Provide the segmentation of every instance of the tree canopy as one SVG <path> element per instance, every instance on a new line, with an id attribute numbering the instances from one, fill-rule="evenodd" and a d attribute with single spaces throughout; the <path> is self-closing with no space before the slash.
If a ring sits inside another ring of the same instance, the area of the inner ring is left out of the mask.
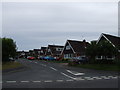
<path id="1" fill-rule="evenodd" d="M 104 57 L 109 56 L 116 56 L 118 52 L 118 49 L 112 45 L 112 44 L 107 41 L 102 41 L 98 43 L 95 42 L 97 41 L 92 41 L 94 42 L 90 42 L 92 43 L 87 47 L 86 51 L 86 55 L 90 57 L 90 59 L 96 60 L 95 59 L 95 57 L 98 56 L 106 56 Z"/>
<path id="2" fill-rule="evenodd" d="M 2 38 L 2 61 L 4 62 L 5 61 L 9 61 L 9 57 L 13 57 L 14 58 L 16 54 L 16 43 L 12 40 L 14 39 L 8 38 Z"/>

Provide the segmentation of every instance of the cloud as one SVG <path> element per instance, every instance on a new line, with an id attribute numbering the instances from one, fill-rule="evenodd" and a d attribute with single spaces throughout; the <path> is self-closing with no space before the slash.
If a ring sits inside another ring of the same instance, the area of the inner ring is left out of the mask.
<path id="1" fill-rule="evenodd" d="M 16 41 L 18 45 L 19 50 L 23 50 L 23 49 L 27 50 L 31 48 L 37 48 L 44 45 L 46 46 L 53 43 L 56 44 L 60 44 L 64 45 L 66 39 L 76 39 L 81 40 L 84 38 L 83 37 L 89 41 L 94 40 L 92 39 L 97 39 L 102 32 L 109 33 L 117 35 L 117 24 L 118 26 L 117 19 L 117 14 L 118 16 L 117 9 L 117 3 L 79 3 L 72 3 L 68 2 L 64 3 L 47 3 L 41 3 L 43 2 L 37 3 L 27 3 L 23 2 L 25 3 L 3 3 L 3 11 L 2 16 L 3 14 L 3 36 L 10 37 L 14 38 Z"/>

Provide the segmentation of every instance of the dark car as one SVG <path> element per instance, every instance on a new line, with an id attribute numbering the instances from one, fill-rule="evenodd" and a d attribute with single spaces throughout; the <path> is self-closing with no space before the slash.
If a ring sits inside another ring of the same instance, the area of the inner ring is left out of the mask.
<path id="1" fill-rule="evenodd" d="M 38 57 L 39 60 L 44 60 L 44 59 L 43 55 L 42 57 Z"/>

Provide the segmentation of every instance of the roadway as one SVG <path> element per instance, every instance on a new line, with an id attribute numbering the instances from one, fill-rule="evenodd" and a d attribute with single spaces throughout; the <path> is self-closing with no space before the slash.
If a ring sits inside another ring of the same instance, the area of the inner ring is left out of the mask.
<path id="1" fill-rule="evenodd" d="M 4 88 L 118 88 L 118 74 L 117 72 L 107 71 L 94 70 L 88 69 L 84 69 L 75 67 L 71 67 L 63 64 L 47 62 L 48 61 L 32 60 L 22 59 L 18 59 L 17 61 L 23 64 L 26 68 L 15 72 L 11 72 L 3 74 L 2 79 L 2 83 L 1 81 L 3 89 Z"/>

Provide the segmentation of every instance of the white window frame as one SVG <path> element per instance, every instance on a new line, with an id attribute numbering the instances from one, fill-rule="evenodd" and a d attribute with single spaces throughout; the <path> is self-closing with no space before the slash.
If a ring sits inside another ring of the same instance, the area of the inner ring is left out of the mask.
<path id="1" fill-rule="evenodd" d="M 43 53 L 43 50 L 39 51 L 42 53 Z"/>
<path id="2" fill-rule="evenodd" d="M 64 49 L 62 48 L 56 48 L 56 51 L 62 51 Z"/>
<path id="3" fill-rule="evenodd" d="M 114 60 L 115 58 L 115 56 L 113 56 L 110 58 L 108 58 L 108 55 L 106 59 L 109 60 Z"/>
<path id="4" fill-rule="evenodd" d="M 100 59 L 97 55 L 96 58 L 96 59 L 101 60 L 103 59 L 103 56 L 100 56 Z"/>
<path id="5" fill-rule="evenodd" d="M 65 49 L 68 50 L 70 50 L 71 49 L 69 45 L 67 45 Z"/>

